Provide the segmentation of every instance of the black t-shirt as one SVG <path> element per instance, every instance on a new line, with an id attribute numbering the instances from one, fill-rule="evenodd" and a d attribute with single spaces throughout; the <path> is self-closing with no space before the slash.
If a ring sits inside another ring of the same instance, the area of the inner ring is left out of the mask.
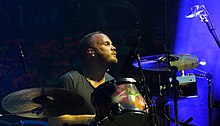
<path id="1" fill-rule="evenodd" d="M 91 94 L 94 90 L 94 88 L 86 78 L 83 74 L 77 71 L 73 70 L 73 71 L 68 72 L 59 78 L 58 83 L 59 86 L 63 87 L 68 90 L 71 90 L 77 94 L 79 94 L 85 100 L 85 104 L 77 110 L 75 114 L 95 114 L 95 107 L 92 105 L 91 100 Z M 107 73 L 105 73 L 105 80 L 106 82 L 115 79 L 112 76 Z"/>

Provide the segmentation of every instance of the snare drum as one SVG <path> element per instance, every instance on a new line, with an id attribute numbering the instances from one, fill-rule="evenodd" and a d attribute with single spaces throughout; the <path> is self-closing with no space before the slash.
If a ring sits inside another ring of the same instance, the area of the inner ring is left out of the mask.
<path id="1" fill-rule="evenodd" d="M 103 84 L 96 88 L 92 94 L 92 103 L 94 106 L 96 110 L 96 117 L 97 123 L 98 125 L 107 126 L 139 126 L 150 126 L 151 122 L 148 115 L 148 108 L 146 103 L 144 99 L 138 90 L 136 86 L 137 83 L 135 79 L 131 78 L 119 78 L 121 79 L 109 81 Z"/>

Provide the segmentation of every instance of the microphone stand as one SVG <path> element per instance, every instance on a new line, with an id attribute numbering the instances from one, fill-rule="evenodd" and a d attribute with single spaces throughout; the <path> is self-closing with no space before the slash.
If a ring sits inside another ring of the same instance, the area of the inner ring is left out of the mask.
<path id="1" fill-rule="evenodd" d="M 212 77 L 213 77 L 211 73 L 208 73 L 204 74 L 192 74 L 199 77 L 203 77 L 204 78 L 205 76 L 208 82 L 208 100 L 207 98 L 208 102 L 208 114 L 209 122 L 209 126 L 212 126 L 212 113 L 213 103 L 212 88 L 212 81 L 211 83 Z"/>
<path id="2" fill-rule="evenodd" d="M 126 75 L 130 69 L 134 60 L 136 59 L 138 63 L 138 67 L 140 71 L 142 80 L 141 79 L 142 84 L 144 87 L 144 98 L 147 103 L 148 106 L 151 107 L 151 103 L 152 99 L 153 98 L 149 97 L 150 91 L 148 84 L 146 84 L 146 79 L 144 75 L 140 60 L 140 58 L 139 54 L 136 53 L 136 49 L 140 43 L 141 36 L 139 36 L 137 40 L 131 48 L 126 61 L 124 66 L 123 66 L 120 74 L 122 75 L 120 76 L 126 76 Z M 154 125 L 157 126 L 158 126 L 159 122 L 158 124 L 158 121 L 155 121 L 153 120 Z M 157 118 L 156 110 L 155 113 L 155 114 Z"/>
<path id="3" fill-rule="evenodd" d="M 133 63 L 136 52 L 136 49 L 140 43 L 141 36 L 139 36 L 137 40 L 132 46 L 129 52 L 125 63 L 124 64 L 120 73 L 121 76 L 126 76 L 130 69 L 131 69 L 132 63 Z"/>
<path id="4" fill-rule="evenodd" d="M 207 10 L 204 5 L 199 6 L 204 10 L 204 13 L 199 14 L 199 15 L 201 22 L 205 22 L 206 26 L 207 24 L 208 29 L 212 35 L 216 42 L 219 48 L 220 48 L 220 42 L 217 35 L 215 31 L 215 29 L 212 23 L 211 19 Z"/>
<path id="5" fill-rule="evenodd" d="M 136 59 L 138 63 L 138 67 L 142 77 L 142 82 L 141 80 L 143 87 L 144 85 L 144 90 L 145 94 L 144 98 L 147 103 L 147 105 L 150 107 L 148 108 L 152 107 L 152 118 L 154 126 L 159 126 L 158 115 L 157 116 L 157 111 L 156 111 L 154 106 L 151 106 L 152 104 L 151 100 L 152 101 L 153 101 L 151 96 L 149 96 L 150 94 L 150 90 L 148 84 L 146 83 L 146 79 L 144 74 L 143 71 L 142 66 L 140 61 L 140 57 L 139 54 L 135 53 L 134 55 L 134 59 Z M 155 120 L 154 118 L 155 116 Z"/>

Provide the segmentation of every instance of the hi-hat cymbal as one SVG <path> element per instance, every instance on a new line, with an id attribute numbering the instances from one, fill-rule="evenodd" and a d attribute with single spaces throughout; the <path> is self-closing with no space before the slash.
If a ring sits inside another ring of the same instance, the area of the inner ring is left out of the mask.
<path id="1" fill-rule="evenodd" d="M 72 114 L 84 104 L 84 99 L 80 96 L 69 90 L 66 90 L 62 88 L 56 88 L 46 87 L 44 88 L 33 88 L 21 90 L 12 93 L 3 98 L 2 103 L 2 107 L 8 112 L 19 116 L 31 118 L 44 118 L 62 115 L 65 114 Z"/>
<path id="2" fill-rule="evenodd" d="M 160 54 L 162 55 L 145 56 L 140 58 L 140 61 L 143 69 L 147 70 L 156 71 L 170 71 L 170 70 L 169 66 L 173 66 L 177 67 L 178 70 L 185 70 L 193 68 L 197 68 L 198 66 L 198 57 L 192 55 L 186 54 L 178 54 L 180 55 L 174 54 Z M 138 67 L 138 63 L 136 60 L 134 63 L 133 61 L 133 66 Z"/>

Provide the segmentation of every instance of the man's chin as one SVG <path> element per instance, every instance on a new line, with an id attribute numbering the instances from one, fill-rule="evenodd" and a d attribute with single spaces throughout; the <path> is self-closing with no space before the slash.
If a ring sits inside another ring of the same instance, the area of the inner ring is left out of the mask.
<path id="1" fill-rule="evenodd" d="M 109 64 L 112 65 L 119 63 L 118 62 L 118 60 L 116 59 L 111 59 L 110 61 L 109 59 Z"/>
<path id="2" fill-rule="evenodd" d="M 118 59 L 116 58 L 111 61 L 115 64 L 118 63 Z"/>

